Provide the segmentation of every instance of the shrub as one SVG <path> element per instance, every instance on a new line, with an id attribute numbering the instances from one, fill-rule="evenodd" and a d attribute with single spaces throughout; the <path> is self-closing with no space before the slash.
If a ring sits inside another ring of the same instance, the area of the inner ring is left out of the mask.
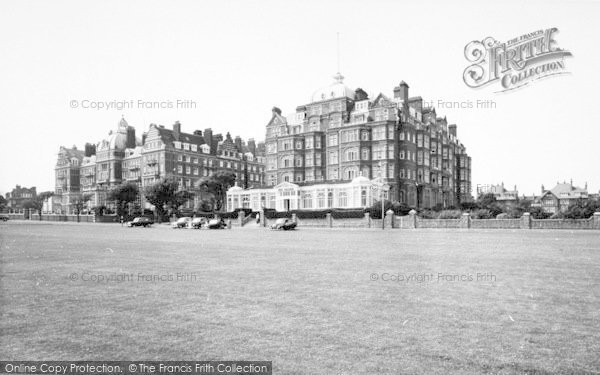
<path id="1" fill-rule="evenodd" d="M 438 217 L 438 214 L 434 211 L 429 209 L 425 209 L 420 212 L 419 212 L 418 216 L 425 219 L 434 219 Z"/>
<path id="2" fill-rule="evenodd" d="M 324 219 L 329 211 L 330 210 L 319 210 L 315 211 L 301 210 L 291 211 L 296 214 L 297 218 L 302 219 Z"/>
<path id="3" fill-rule="evenodd" d="M 470 211 L 475 210 L 479 208 L 479 206 L 477 203 L 473 202 L 461 202 L 460 205 L 460 209 L 463 211 Z"/>
<path id="4" fill-rule="evenodd" d="M 479 210 L 472 211 L 471 214 L 472 218 L 477 219 L 490 219 L 494 217 L 491 211 L 486 209 L 477 209 Z"/>
<path id="5" fill-rule="evenodd" d="M 197 217 L 212 218 L 214 217 L 214 213 L 212 212 L 200 211 L 196 211 L 198 212 L 194 212 L 194 216 Z"/>
<path id="6" fill-rule="evenodd" d="M 220 213 L 222 212 L 216 213 L 214 215 L 224 219 L 237 219 L 238 217 L 238 211 L 235 211 L 231 212 L 226 212 Z"/>
<path id="7" fill-rule="evenodd" d="M 365 211 L 363 210 L 358 210 L 354 209 L 356 210 L 334 210 L 331 212 L 332 218 L 337 219 L 358 218 L 363 218 L 364 216 Z"/>
<path id="8" fill-rule="evenodd" d="M 101 206 L 96 206 L 92 207 L 92 211 L 98 216 L 103 216 L 106 212 L 107 207 L 104 205 L 99 205 Z"/>
<path id="9" fill-rule="evenodd" d="M 545 212 L 544 212 L 542 208 L 540 207 L 530 207 L 529 212 L 530 213 L 532 218 L 537 219 L 546 219 L 553 215 L 550 214 Z"/>
<path id="10" fill-rule="evenodd" d="M 433 211 L 438 212 L 442 211 L 444 209 L 443 204 L 439 203 L 437 204 L 433 207 L 432 208 Z"/>
<path id="11" fill-rule="evenodd" d="M 382 208 L 381 201 L 377 201 L 370 207 L 365 209 L 365 212 L 369 212 L 370 213 L 370 217 L 374 219 L 381 219 L 382 217 Z M 390 200 L 385 200 L 384 203 L 384 208 L 385 212 L 392 208 L 392 204 Z"/>
<path id="12" fill-rule="evenodd" d="M 263 211 L 265 216 L 265 218 L 269 219 L 286 218 L 291 218 L 293 213 L 289 212 L 278 212 L 274 209 L 269 209 L 265 208 Z"/>
<path id="13" fill-rule="evenodd" d="M 439 213 L 438 218 L 443 219 L 460 219 L 462 215 L 462 212 L 459 210 L 444 210 Z"/>
<path id="14" fill-rule="evenodd" d="M 392 205 L 392 210 L 394 211 L 395 215 L 402 216 L 408 215 L 408 214 L 413 208 L 407 205 L 406 203 L 394 202 Z"/>

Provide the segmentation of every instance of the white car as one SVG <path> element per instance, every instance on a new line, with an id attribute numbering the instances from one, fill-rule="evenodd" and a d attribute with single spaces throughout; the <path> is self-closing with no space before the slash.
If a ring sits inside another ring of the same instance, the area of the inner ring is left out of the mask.
<path id="1" fill-rule="evenodd" d="M 191 228 L 192 218 L 188 217 L 181 217 L 176 221 L 172 223 L 172 228 L 174 229 L 187 228 Z"/>

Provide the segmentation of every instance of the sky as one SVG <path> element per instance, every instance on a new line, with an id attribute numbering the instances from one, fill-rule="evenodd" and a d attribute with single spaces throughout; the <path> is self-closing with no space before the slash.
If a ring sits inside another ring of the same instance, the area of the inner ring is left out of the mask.
<path id="1" fill-rule="evenodd" d="M 0 114 L 2 118 L 0 141 L 0 195 L 12 190 L 15 185 L 36 186 L 38 191 L 53 190 L 55 157 L 61 145 L 82 148 L 86 142 L 97 143 L 115 129 L 122 116 L 141 134 L 152 123 L 168 126 L 179 120 L 185 132 L 212 127 L 213 132 L 263 140 L 273 105 L 281 108 L 284 114 L 294 112 L 296 106 L 309 103 L 313 91 L 332 83 L 338 69 L 337 36 L 339 32 L 339 66 L 348 87 L 365 89 L 373 99 L 380 92 L 392 97 L 394 88 L 403 80 L 409 84 L 411 96 L 420 96 L 436 108 L 436 112 L 458 126 L 458 136 L 472 158 L 473 195 L 478 184 L 504 183 L 508 188 L 516 184 L 520 194 L 540 194 L 541 184 L 550 189 L 558 181 L 570 181 L 593 192 L 600 191 L 600 118 L 597 107 L 600 58 L 597 43 L 596 15 L 600 14 L 600 2 L 586 1 L 473 2 L 415 1 L 219 1 L 0 1 Z M 463 53 L 467 43 L 491 37 L 504 42 L 524 34 L 554 27 L 559 28 L 555 38 L 558 46 L 574 54 L 564 62 L 569 73 L 544 79 L 517 90 L 497 94 L 498 86 L 474 89 L 465 84 L 462 73 L 469 64 Z M 172 103 L 173 108 L 158 108 L 148 102 Z M 112 108 L 91 108 L 96 103 L 112 103 Z M 477 100 L 490 102 L 489 108 L 477 108 Z M 195 103 L 178 107 L 177 101 Z M 131 105 L 124 108 L 116 105 L 125 102 Z"/>

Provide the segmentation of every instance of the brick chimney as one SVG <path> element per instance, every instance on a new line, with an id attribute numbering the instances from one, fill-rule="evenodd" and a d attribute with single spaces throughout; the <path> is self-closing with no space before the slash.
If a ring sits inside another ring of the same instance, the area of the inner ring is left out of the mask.
<path id="1" fill-rule="evenodd" d="M 407 83 L 403 81 L 398 86 L 394 88 L 394 98 L 399 98 L 404 101 L 408 100 L 409 94 L 409 87 Z"/>
<path id="2" fill-rule="evenodd" d="M 179 137 L 181 132 L 181 125 L 179 121 L 176 121 L 173 125 L 173 134 L 176 141 L 179 141 Z"/>
<path id="3" fill-rule="evenodd" d="M 206 128 L 204 131 L 204 135 L 203 137 L 205 141 L 206 144 L 212 147 L 213 139 L 213 133 L 211 128 Z"/>
<path id="4" fill-rule="evenodd" d="M 248 148 L 251 153 L 256 156 L 256 144 L 254 138 L 249 138 L 247 144 Z"/>
<path id="5" fill-rule="evenodd" d="M 360 101 L 364 100 L 368 98 L 368 94 L 361 88 L 357 88 L 355 91 L 355 99 L 356 101 Z"/>
<path id="6" fill-rule="evenodd" d="M 127 127 L 126 138 L 126 148 L 135 148 L 136 146 L 136 142 L 135 129 L 132 125 Z"/>
<path id="7" fill-rule="evenodd" d="M 243 147 L 242 140 L 240 136 L 236 136 L 234 140 L 234 144 L 236 145 L 238 152 L 242 153 L 243 151 Z"/>
<path id="8" fill-rule="evenodd" d="M 454 136 L 455 138 L 457 135 L 457 125 L 455 124 L 450 124 L 452 125 L 448 125 L 448 130 L 449 134 Z"/>

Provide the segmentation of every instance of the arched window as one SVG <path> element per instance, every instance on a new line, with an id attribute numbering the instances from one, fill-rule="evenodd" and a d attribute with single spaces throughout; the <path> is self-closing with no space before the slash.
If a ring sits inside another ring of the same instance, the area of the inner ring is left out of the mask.
<path id="1" fill-rule="evenodd" d="M 361 206 L 366 207 L 367 205 L 367 194 L 366 190 L 362 190 L 361 193 Z"/>

